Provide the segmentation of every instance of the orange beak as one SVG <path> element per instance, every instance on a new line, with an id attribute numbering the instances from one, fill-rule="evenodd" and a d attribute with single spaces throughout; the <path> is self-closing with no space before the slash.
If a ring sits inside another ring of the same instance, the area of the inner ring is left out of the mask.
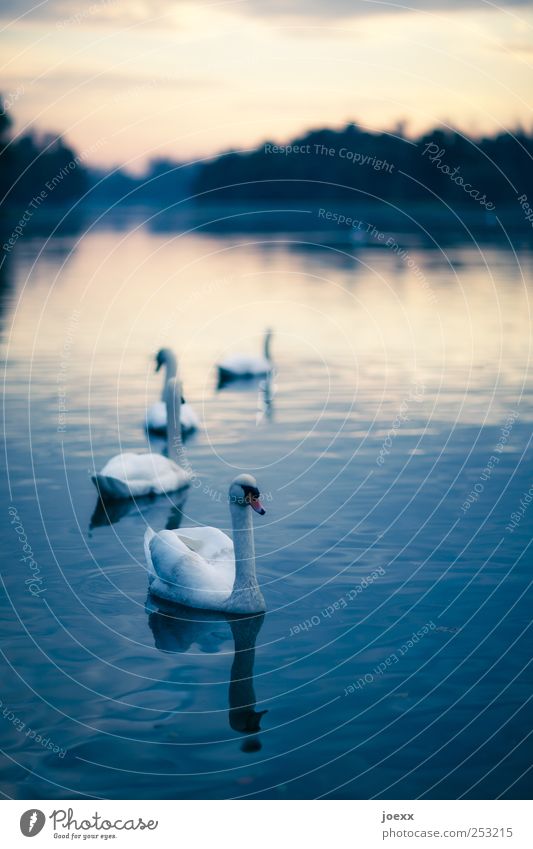
<path id="1" fill-rule="evenodd" d="M 264 515 L 266 512 L 262 504 L 259 499 L 252 496 L 248 496 L 247 500 L 251 507 L 256 512 L 260 515 Z"/>

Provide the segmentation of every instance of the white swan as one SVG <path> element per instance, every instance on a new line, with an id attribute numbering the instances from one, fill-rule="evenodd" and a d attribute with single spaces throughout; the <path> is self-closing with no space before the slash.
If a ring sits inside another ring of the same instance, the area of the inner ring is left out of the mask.
<path id="1" fill-rule="evenodd" d="M 267 375 L 271 372 L 272 368 L 270 349 L 272 334 L 272 330 L 267 330 L 265 334 L 264 345 L 264 356 L 259 356 L 236 354 L 229 356 L 217 364 L 219 381 L 219 385 L 233 380 L 248 379 L 256 377 L 263 377 Z"/>
<path id="2" fill-rule="evenodd" d="M 165 376 L 162 393 L 161 400 L 153 404 L 147 409 L 146 422 L 148 430 L 158 433 L 165 433 L 167 428 L 166 388 L 169 380 L 177 376 L 177 361 L 174 352 L 169 348 L 163 348 L 156 354 L 156 373 L 165 365 Z M 191 406 L 182 398 L 182 406 L 180 412 L 180 417 L 182 437 L 199 428 L 200 424 L 199 418 Z"/>
<path id="3" fill-rule="evenodd" d="M 167 437 L 169 458 L 156 453 L 123 453 L 115 456 L 108 461 L 98 474 L 91 478 L 103 499 L 118 499 L 171 492 L 189 485 L 191 478 L 191 473 L 186 460 L 181 438 L 180 418 L 181 400 L 181 387 L 178 381 L 174 378 L 168 381 L 167 392 L 167 411 L 169 424 Z"/>
<path id="4" fill-rule="evenodd" d="M 257 613 L 265 611 L 265 602 L 256 578 L 252 515 L 252 509 L 262 516 L 265 512 L 259 499 L 260 494 L 255 480 L 251 475 L 243 474 L 234 479 L 229 489 L 229 501 L 233 532 L 233 541 L 219 529 L 211 527 L 180 528 L 172 531 L 165 530 L 155 533 L 149 526 L 144 537 L 145 554 L 149 570 L 150 592 L 158 597 L 190 607 L 241 614 Z"/>

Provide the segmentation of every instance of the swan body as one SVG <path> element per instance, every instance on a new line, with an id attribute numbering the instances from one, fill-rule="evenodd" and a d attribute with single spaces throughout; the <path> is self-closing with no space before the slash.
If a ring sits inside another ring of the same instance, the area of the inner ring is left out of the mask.
<path id="1" fill-rule="evenodd" d="M 174 352 L 169 348 L 162 348 L 156 356 L 156 372 L 165 365 L 165 378 L 161 400 L 154 403 L 147 409 L 146 420 L 146 426 L 151 432 L 163 434 L 167 431 L 167 423 L 166 388 L 169 380 L 177 376 L 177 361 Z M 200 420 L 190 404 L 182 399 L 182 406 L 180 412 L 180 419 L 182 436 L 188 435 L 200 427 Z"/>
<path id="2" fill-rule="evenodd" d="M 165 401 L 157 401 L 148 408 L 146 420 L 148 429 L 156 433 L 165 433 L 167 429 L 167 413 Z M 189 434 L 200 427 L 200 422 L 199 418 L 190 404 L 184 401 L 181 406 L 180 417 L 182 436 Z"/>
<path id="3" fill-rule="evenodd" d="M 236 354 L 228 357 L 221 361 L 218 365 L 219 373 L 224 376 L 230 376 L 234 378 L 250 378 L 264 376 L 270 372 L 271 366 L 270 361 L 263 357 L 248 355 L 240 355 Z"/>
<path id="4" fill-rule="evenodd" d="M 210 610 L 223 610 L 225 600 L 230 596 L 235 578 L 235 563 L 233 542 L 224 532 L 212 527 L 190 527 L 172 531 L 164 530 L 156 534 L 150 527 L 145 534 L 145 551 L 148 564 L 152 571 L 150 577 L 150 591 L 158 597 L 176 601 L 188 607 Z"/>
<path id="5" fill-rule="evenodd" d="M 167 423 L 166 405 L 164 401 L 159 401 L 154 403 L 147 409 L 146 418 L 146 425 L 149 430 L 156 433 L 166 433 Z"/>
<path id="6" fill-rule="evenodd" d="M 259 492 L 254 478 L 249 475 L 239 475 L 230 486 L 230 507 L 233 529 L 233 540 L 219 529 L 212 527 L 195 527 L 155 532 L 148 527 L 144 540 L 145 554 L 149 572 L 150 592 L 160 598 L 194 608 L 244 614 L 264 612 L 265 603 L 256 579 L 251 508 L 261 514 L 265 512 L 259 500 Z"/>
<path id="7" fill-rule="evenodd" d="M 167 414 L 171 425 L 168 436 L 169 458 L 156 453 L 145 453 L 139 454 L 130 452 L 122 453 L 111 458 L 98 473 L 91 478 L 103 499 L 121 499 L 141 496 L 161 494 L 178 490 L 189 485 L 192 476 L 190 469 L 184 467 L 186 462 L 182 444 L 179 419 L 181 403 L 181 388 L 175 379 L 169 381 L 167 395 Z"/>
<path id="8" fill-rule="evenodd" d="M 140 496 L 161 494 L 174 491 L 182 488 L 190 483 L 191 474 L 169 458 L 155 453 L 122 453 L 111 458 L 93 479 L 98 489 L 103 497 L 120 499 Z"/>
<path id="9" fill-rule="evenodd" d="M 272 334 L 269 329 L 266 333 L 264 343 L 264 356 L 260 356 L 236 354 L 228 356 L 217 365 L 220 383 L 226 382 L 232 380 L 245 379 L 249 379 L 267 376 L 272 371 L 272 363 L 270 357 L 270 343 Z"/>

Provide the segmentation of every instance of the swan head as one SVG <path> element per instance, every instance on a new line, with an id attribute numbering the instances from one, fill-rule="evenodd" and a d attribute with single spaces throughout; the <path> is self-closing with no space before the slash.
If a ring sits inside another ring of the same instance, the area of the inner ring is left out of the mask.
<path id="1" fill-rule="evenodd" d="M 234 479 L 229 488 L 229 498 L 231 504 L 236 504 L 244 508 L 249 506 L 260 515 L 264 515 L 266 512 L 260 500 L 260 492 L 255 479 L 251 474 L 241 474 Z"/>
<path id="2" fill-rule="evenodd" d="M 271 357 L 270 348 L 273 332 L 271 328 L 267 328 L 265 332 L 264 345 L 264 352 L 265 358 L 269 360 Z"/>
<path id="3" fill-rule="evenodd" d="M 173 352 L 168 348 L 163 348 L 158 351 L 156 358 L 156 372 L 158 372 L 165 363 L 169 360 L 173 358 Z"/>

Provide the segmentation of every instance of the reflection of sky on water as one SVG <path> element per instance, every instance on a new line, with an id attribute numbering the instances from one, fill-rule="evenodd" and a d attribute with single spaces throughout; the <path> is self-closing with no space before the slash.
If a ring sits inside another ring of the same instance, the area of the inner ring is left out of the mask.
<path id="1" fill-rule="evenodd" d="M 2 624 L 6 654 L 5 699 L 21 718 L 69 750 L 61 761 L 4 722 L 0 728 L 6 759 L 6 792 L 22 799 L 76 794 L 117 797 L 338 796 L 495 796 L 517 779 L 511 795 L 521 794 L 526 757 L 521 746 L 485 779 L 483 775 L 523 737 L 525 647 L 520 633 L 529 619 L 521 596 L 528 579 L 524 553 L 532 520 L 527 513 L 512 535 L 504 527 L 530 482 L 531 383 L 527 372 L 530 332 L 531 255 L 498 249 L 449 245 L 443 253 L 404 241 L 413 266 L 388 249 L 362 245 L 339 262 L 335 250 L 308 251 L 254 237 L 186 236 L 100 227 L 71 251 L 74 237 L 59 237 L 36 259 L 41 243 L 27 239 L 5 265 L 6 428 L 11 495 L 42 571 L 46 592 L 37 600 L 26 591 L 18 541 L 8 522 L 2 535 L 6 561 Z M 147 583 L 142 552 L 143 528 L 205 523 L 228 529 L 227 484 L 235 469 L 254 471 L 266 496 L 267 516 L 255 523 L 258 570 L 269 609 L 256 642 L 253 711 L 265 711 L 256 745 L 247 746 L 242 716 L 227 714 L 235 633 L 222 622 L 223 651 L 159 651 L 145 613 Z M 160 377 L 153 372 L 153 353 L 165 343 L 177 348 L 187 398 L 200 414 L 204 429 L 187 444 L 198 483 L 181 503 L 165 497 L 118 509 L 112 516 L 98 511 L 89 472 L 119 450 L 145 450 L 144 410 L 160 393 Z M 265 388 L 229 386 L 217 393 L 214 362 L 234 350 L 258 351 L 266 326 L 275 328 L 272 351 L 276 369 L 272 418 L 261 414 Z M 429 620 L 438 625 L 390 671 L 350 698 L 342 695 L 348 684 L 369 673 Z M 479 498 L 464 513 L 460 507 L 481 477 L 511 410 L 519 413 Z M 322 614 L 380 565 L 385 574 L 332 616 Z M 291 637 L 291 628 L 314 617 L 319 622 Z M 66 407 L 64 429 L 58 431 L 60 398 Z"/>

